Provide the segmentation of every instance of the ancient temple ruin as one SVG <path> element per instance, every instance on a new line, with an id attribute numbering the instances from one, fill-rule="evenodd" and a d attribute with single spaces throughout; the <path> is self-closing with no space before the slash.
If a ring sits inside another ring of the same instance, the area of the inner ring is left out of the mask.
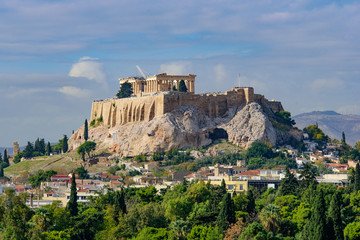
<path id="1" fill-rule="evenodd" d="M 185 75 L 169 75 L 166 73 L 162 73 L 151 76 L 145 78 L 141 77 L 137 77 L 119 78 L 120 85 L 126 82 L 132 84 L 133 96 L 141 96 L 154 93 L 159 92 L 173 91 L 174 88 L 179 89 L 179 84 L 182 79 L 184 81 L 189 93 L 194 93 L 195 89 L 195 79 L 196 75 L 191 74 Z"/>

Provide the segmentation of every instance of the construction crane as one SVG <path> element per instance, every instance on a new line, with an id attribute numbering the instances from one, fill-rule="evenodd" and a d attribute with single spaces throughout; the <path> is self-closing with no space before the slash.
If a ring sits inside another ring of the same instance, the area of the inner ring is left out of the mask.
<path id="1" fill-rule="evenodd" d="M 146 79 L 146 76 L 142 70 L 137 64 L 136 67 L 141 75 L 142 75 L 143 78 Z"/>

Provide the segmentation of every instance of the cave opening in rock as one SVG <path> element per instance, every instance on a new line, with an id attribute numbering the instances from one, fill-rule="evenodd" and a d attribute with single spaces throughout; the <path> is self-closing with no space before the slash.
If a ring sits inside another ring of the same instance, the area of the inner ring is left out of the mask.
<path id="1" fill-rule="evenodd" d="M 228 135 L 226 131 L 222 128 L 215 128 L 214 131 L 209 134 L 209 138 L 214 141 L 215 140 L 219 139 L 228 140 Z"/>

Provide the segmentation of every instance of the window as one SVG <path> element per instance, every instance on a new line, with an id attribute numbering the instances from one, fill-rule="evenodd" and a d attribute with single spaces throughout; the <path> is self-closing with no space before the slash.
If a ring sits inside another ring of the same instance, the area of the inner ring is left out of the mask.
<path id="1" fill-rule="evenodd" d="M 228 185 L 228 189 L 231 190 L 233 189 L 233 185 Z"/>
<path id="2" fill-rule="evenodd" d="M 243 184 L 240 184 L 239 187 L 240 190 L 243 190 Z"/>

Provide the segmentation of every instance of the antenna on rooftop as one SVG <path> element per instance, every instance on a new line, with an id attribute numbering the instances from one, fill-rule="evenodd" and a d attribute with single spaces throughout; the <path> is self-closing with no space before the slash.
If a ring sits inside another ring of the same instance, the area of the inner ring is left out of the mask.
<path id="1" fill-rule="evenodd" d="M 137 64 L 136 67 L 144 79 L 146 79 L 146 76 L 142 70 Z"/>

